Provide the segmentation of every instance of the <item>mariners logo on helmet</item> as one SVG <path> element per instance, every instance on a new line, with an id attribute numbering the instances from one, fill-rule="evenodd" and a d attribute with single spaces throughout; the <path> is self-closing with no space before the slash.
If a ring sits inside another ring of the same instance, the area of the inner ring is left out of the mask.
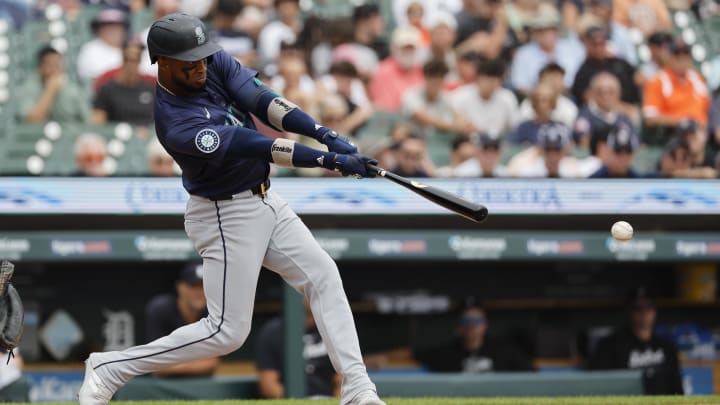
<path id="1" fill-rule="evenodd" d="M 211 153 L 218 149 L 220 143 L 220 139 L 218 133 L 211 129 L 207 128 L 201 130 L 196 134 L 195 141 L 196 147 L 202 152 L 207 153 Z"/>
<path id="2" fill-rule="evenodd" d="M 202 45 L 206 40 L 205 34 L 204 33 L 202 27 L 198 26 L 195 29 L 195 34 L 197 39 L 197 43 L 198 45 Z"/>

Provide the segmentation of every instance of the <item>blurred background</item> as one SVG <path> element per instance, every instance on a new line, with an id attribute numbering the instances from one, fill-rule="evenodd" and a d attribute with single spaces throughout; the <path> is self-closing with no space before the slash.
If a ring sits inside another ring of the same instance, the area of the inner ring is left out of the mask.
<path id="1" fill-rule="evenodd" d="M 15 283 L 27 306 L 25 337 L 14 361 L 0 368 L 0 400 L 73 401 L 82 378 L 82 362 L 91 351 L 120 349 L 148 341 L 167 317 L 179 324 L 204 315 L 202 291 L 185 270 L 199 259 L 183 231 L 184 192 L 179 168 L 155 139 L 152 111 L 156 73 L 144 46 L 153 19 L 179 10 L 203 18 L 219 44 L 268 84 L 324 124 L 350 138 L 384 167 L 487 205 L 491 215 L 483 225 L 472 224 L 386 181 L 345 179 L 322 169 L 272 168 L 273 183 L 339 265 L 369 368 L 383 395 L 421 395 L 423 386 L 439 395 L 488 395 L 539 394 L 669 393 L 700 394 L 720 393 L 717 269 L 720 253 L 720 4 L 712 0 L 383 0 L 379 1 L 299 0 L 0 0 L 0 258 L 16 263 Z M 264 270 L 258 287 L 253 331 L 244 346 L 235 353 L 173 373 L 135 380 L 117 395 L 124 399 L 272 397 L 261 381 L 285 382 L 283 356 L 263 346 L 269 336 L 303 339 L 283 330 L 263 334 L 264 327 L 285 314 L 288 296 L 281 278 Z M 620 244 L 608 232 L 616 220 L 630 221 L 636 231 L 634 240 Z M 271 129 L 257 124 L 270 137 L 286 136 L 320 148 L 309 139 Z M 321 365 L 304 366 L 307 381 L 332 381 L 315 372 Z M 309 383 L 299 395 L 314 395 Z M 630 369 L 627 373 L 588 371 Z"/>

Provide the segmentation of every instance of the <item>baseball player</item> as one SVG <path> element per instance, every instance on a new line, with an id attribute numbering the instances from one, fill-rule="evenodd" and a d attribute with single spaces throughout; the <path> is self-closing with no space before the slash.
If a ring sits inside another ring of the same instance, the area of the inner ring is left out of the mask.
<path id="1" fill-rule="evenodd" d="M 377 395 L 363 362 L 353 318 L 336 264 L 314 239 L 309 230 L 283 200 L 269 188 L 269 161 L 282 166 L 321 167 L 357 177 L 370 177 L 366 164 L 375 161 L 357 153 L 356 147 L 330 129 L 319 125 L 304 112 L 256 79 L 256 72 L 243 66 L 210 40 L 208 31 L 199 19 L 185 14 L 170 14 L 155 21 L 149 30 L 148 49 L 151 61 L 158 64 L 158 84 L 154 113 L 158 139 L 181 167 L 183 184 L 190 195 L 185 215 L 186 233 L 203 259 L 204 290 L 207 298 L 208 316 L 147 344 L 120 351 L 91 354 L 86 361 L 85 377 L 79 392 L 80 405 L 104 405 L 130 378 L 178 363 L 232 352 L 242 346 L 250 331 L 256 287 L 261 265 L 278 273 L 308 300 L 334 367 L 343 378 L 340 405 L 386 405 Z M 327 145 L 329 152 L 313 149 L 285 138 L 271 139 L 256 131 L 250 113 L 274 128 L 310 136 Z"/>

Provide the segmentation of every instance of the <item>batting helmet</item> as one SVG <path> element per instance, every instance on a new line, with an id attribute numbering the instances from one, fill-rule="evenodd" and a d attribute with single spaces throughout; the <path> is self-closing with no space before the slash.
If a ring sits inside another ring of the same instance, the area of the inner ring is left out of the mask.
<path id="1" fill-rule="evenodd" d="M 197 61 L 212 55 L 222 49 L 218 44 L 210 40 L 209 33 L 201 20 L 193 16 L 182 13 L 175 13 L 164 16 L 157 20 L 151 25 L 148 36 L 148 50 L 151 62 L 155 63 L 160 55 L 183 61 Z"/>

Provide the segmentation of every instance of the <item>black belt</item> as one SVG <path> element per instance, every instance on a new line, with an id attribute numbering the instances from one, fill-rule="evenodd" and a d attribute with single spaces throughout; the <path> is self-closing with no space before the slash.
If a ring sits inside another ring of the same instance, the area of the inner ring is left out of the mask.
<path id="1" fill-rule="evenodd" d="M 253 195 L 258 195 L 265 196 L 270 187 L 270 180 L 266 178 L 266 180 L 259 184 L 249 189 Z M 230 194 L 231 195 L 222 195 L 212 196 L 208 197 L 209 200 L 214 201 L 232 200 L 234 195 Z"/>

